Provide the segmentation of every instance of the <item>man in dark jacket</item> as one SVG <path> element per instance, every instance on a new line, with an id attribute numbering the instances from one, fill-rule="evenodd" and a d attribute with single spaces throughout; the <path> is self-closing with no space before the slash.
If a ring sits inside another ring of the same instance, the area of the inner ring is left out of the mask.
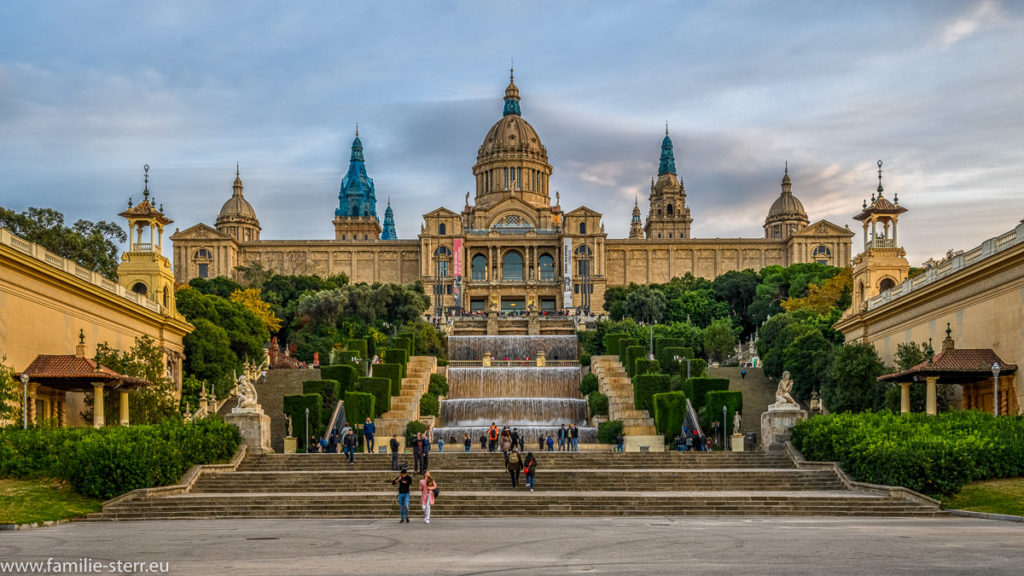
<path id="1" fill-rule="evenodd" d="M 373 453 L 375 446 L 375 425 L 368 416 L 364 425 L 363 430 L 364 440 L 367 449 L 367 453 Z"/>
<path id="2" fill-rule="evenodd" d="M 414 471 L 414 473 L 420 473 L 422 469 L 423 447 L 423 437 L 422 433 L 417 433 L 413 440 Z"/>
<path id="3" fill-rule="evenodd" d="M 397 438 L 397 435 L 393 435 L 390 441 L 391 457 L 391 469 L 396 470 L 399 468 L 398 463 L 400 444 Z"/>
<path id="4" fill-rule="evenodd" d="M 350 429 L 343 439 L 343 448 L 349 463 L 354 463 L 354 454 L 357 441 L 355 433 Z"/>

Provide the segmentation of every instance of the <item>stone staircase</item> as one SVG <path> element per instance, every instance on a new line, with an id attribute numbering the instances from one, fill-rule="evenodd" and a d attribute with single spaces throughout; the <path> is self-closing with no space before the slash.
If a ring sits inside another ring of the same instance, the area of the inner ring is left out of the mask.
<path id="1" fill-rule="evenodd" d="M 775 392 L 778 385 L 765 375 L 761 367 L 746 368 L 746 377 L 741 377 L 741 367 L 707 368 L 708 375 L 712 377 L 730 379 L 729 391 L 741 391 L 743 395 L 742 422 L 742 433 L 756 432 L 760 438 L 760 422 L 761 414 L 767 410 L 769 405 L 775 402 Z"/>
<path id="2" fill-rule="evenodd" d="M 859 491 L 850 489 L 834 469 L 818 467 L 798 467 L 786 453 L 571 453 L 539 452 L 536 493 L 521 487 L 512 490 L 500 453 L 450 452 L 430 455 L 431 469 L 442 492 L 432 514 L 439 517 L 716 515 L 827 515 L 911 516 L 940 514 L 937 503 L 904 496 L 897 491 Z M 137 520 L 160 519 L 338 517 L 380 518 L 398 516 L 389 455 L 357 455 L 355 464 L 347 464 L 341 454 L 266 454 L 246 456 L 236 468 L 204 470 L 188 492 L 161 497 L 149 497 L 139 492 L 106 504 L 102 513 L 92 515 L 89 520 Z M 413 513 L 419 515 L 419 506 L 412 505 Z"/>
<path id="3" fill-rule="evenodd" d="M 428 389 L 430 376 L 435 371 L 437 364 L 436 356 L 413 356 L 408 360 L 406 376 L 403 378 L 400 395 L 391 397 L 391 409 L 380 416 L 375 422 L 377 437 L 381 439 L 380 445 L 386 445 L 386 439 L 395 434 L 404 439 L 405 430 L 408 422 L 419 419 L 419 405 L 421 397 Z"/>
<path id="4" fill-rule="evenodd" d="M 623 436 L 653 436 L 657 435 L 653 419 L 647 411 L 635 409 L 634 392 L 632 381 L 621 364 L 617 356 L 594 356 L 591 360 L 591 371 L 598 377 L 599 391 L 609 398 L 609 420 L 621 420 L 623 424 Z"/>

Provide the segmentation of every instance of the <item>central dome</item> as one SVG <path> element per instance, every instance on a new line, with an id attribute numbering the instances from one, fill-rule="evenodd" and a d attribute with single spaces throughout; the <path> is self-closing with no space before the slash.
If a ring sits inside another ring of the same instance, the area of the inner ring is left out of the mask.
<path id="1" fill-rule="evenodd" d="M 552 169 L 548 161 L 546 150 L 536 131 L 521 115 L 519 91 L 512 76 L 505 91 L 503 115 L 489 130 L 478 151 L 477 161 L 473 168 L 477 183 L 476 203 L 485 207 L 513 197 L 521 199 L 536 207 L 549 206 L 548 182 Z"/>

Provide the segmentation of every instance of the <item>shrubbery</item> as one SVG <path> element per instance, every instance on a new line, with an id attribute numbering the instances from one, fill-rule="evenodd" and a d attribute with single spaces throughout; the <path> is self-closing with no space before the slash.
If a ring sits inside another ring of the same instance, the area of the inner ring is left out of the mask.
<path id="1" fill-rule="evenodd" d="M 616 444 L 617 436 L 622 433 L 623 427 L 623 422 L 620 420 L 615 420 L 611 421 L 603 422 L 598 425 L 597 435 L 599 443 L 610 444 Z"/>
<path id="2" fill-rule="evenodd" d="M 402 367 L 400 364 L 386 363 L 374 364 L 372 373 L 374 377 L 386 378 L 390 380 L 391 384 L 390 388 L 392 396 L 400 395 L 401 390 L 402 372 Z"/>
<path id="3" fill-rule="evenodd" d="M 387 378 L 371 377 L 364 377 L 357 380 L 357 391 L 364 392 L 373 395 L 375 400 L 373 404 L 374 408 L 372 418 L 377 418 L 382 414 L 390 410 L 391 390 L 391 380 Z M 365 421 L 365 417 L 355 421 L 361 423 Z M 346 404 L 346 414 L 350 413 L 349 412 Z"/>
<path id="4" fill-rule="evenodd" d="M 405 433 L 406 447 L 411 447 L 415 434 L 422 432 L 426 433 L 427 427 L 424 423 L 417 421 L 411 421 L 407 424 Z"/>
<path id="5" fill-rule="evenodd" d="M 312 380 L 303 382 L 302 387 L 303 394 L 319 394 L 322 399 L 322 404 L 320 412 L 322 424 L 326 427 L 329 423 L 328 421 L 333 414 L 341 395 L 339 382 L 332 380 Z"/>
<path id="6" fill-rule="evenodd" d="M 793 431 L 793 444 L 810 460 L 837 461 L 854 480 L 887 485 L 900 485 L 929 495 L 954 494 L 966 483 L 977 480 L 1024 476 L 1024 417 L 995 416 L 977 411 L 958 411 L 932 416 L 918 413 L 901 415 L 885 412 L 817 416 L 797 424 Z"/>
<path id="7" fill-rule="evenodd" d="M 305 394 L 301 395 L 286 395 L 283 399 L 283 411 L 292 418 L 293 433 L 298 439 L 298 449 L 305 451 L 307 440 L 305 432 L 306 419 L 305 410 L 309 408 L 309 435 L 318 437 L 322 435 L 326 425 L 325 420 L 330 418 L 330 414 L 324 418 L 322 414 L 324 404 L 322 398 L 319 394 Z M 348 414 L 348 406 L 346 402 L 346 414 Z"/>
<path id="8" fill-rule="evenodd" d="M 728 390 L 729 382 L 728 378 L 715 378 L 693 377 L 686 381 L 684 385 L 684 389 L 695 410 L 699 410 L 706 405 L 706 394 L 711 391 L 721 391 Z"/>
<path id="9" fill-rule="evenodd" d="M 590 393 L 598 390 L 599 385 L 597 376 L 592 373 L 584 375 L 579 386 L 579 391 L 584 397 L 589 396 Z"/>
<path id="10" fill-rule="evenodd" d="M 651 373 L 662 373 L 658 360 L 649 360 L 645 358 L 637 358 L 634 363 L 635 364 L 634 371 L 634 375 L 639 375 Z"/>
<path id="11" fill-rule="evenodd" d="M 705 416 L 706 422 L 701 422 L 705 429 L 710 428 L 709 423 L 721 417 L 723 406 L 727 406 L 726 419 L 723 424 L 730 433 L 736 433 L 732 428 L 734 412 L 738 411 L 742 412 L 743 403 L 742 392 L 738 391 L 731 391 L 713 390 L 706 393 Z M 748 424 L 748 431 L 752 425 L 756 428 L 756 424 Z"/>
<path id="12" fill-rule="evenodd" d="M 587 396 L 588 404 L 591 416 L 600 415 L 608 416 L 609 402 L 608 397 L 596 390 L 594 390 Z"/>
<path id="13" fill-rule="evenodd" d="M 653 401 L 654 408 L 653 415 L 656 429 L 669 439 L 681 433 L 686 411 L 686 395 L 681 391 L 653 394 Z"/>
<path id="14" fill-rule="evenodd" d="M 358 374 L 355 367 L 349 364 L 339 364 L 337 365 L 322 366 L 320 371 L 322 380 L 333 380 L 339 383 L 339 394 L 342 398 L 346 392 L 354 389 L 356 380 L 358 379 Z"/>
<path id="15" fill-rule="evenodd" d="M 439 416 L 439 401 L 437 396 L 428 392 L 428 393 L 422 395 L 420 401 L 420 414 L 426 416 Z"/>
<path id="16" fill-rule="evenodd" d="M 374 418 L 375 398 L 373 394 L 362 392 L 350 391 L 345 393 L 344 397 L 345 417 L 353 426 L 364 423 L 367 418 Z"/>
<path id="17" fill-rule="evenodd" d="M 108 499 L 135 489 L 174 484 L 191 466 L 227 460 L 237 449 L 241 439 L 237 428 L 226 424 L 219 418 L 213 417 L 187 424 L 170 419 L 155 425 L 126 427 L 33 429 L 25 430 L 9 428 L 0 430 L 0 476 L 25 477 L 30 475 L 66 478 L 79 494 L 90 497 Z"/>
<path id="18" fill-rule="evenodd" d="M 440 374 L 431 374 L 428 390 L 429 392 L 438 396 L 447 396 L 449 392 L 449 385 L 445 376 Z"/>
<path id="19" fill-rule="evenodd" d="M 670 388 L 670 380 L 669 376 L 662 374 L 644 374 L 633 378 L 634 392 L 634 400 L 636 408 L 640 410 L 648 410 L 652 415 L 654 410 L 653 403 L 653 398 L 654 394 L 669 392 Z"/>

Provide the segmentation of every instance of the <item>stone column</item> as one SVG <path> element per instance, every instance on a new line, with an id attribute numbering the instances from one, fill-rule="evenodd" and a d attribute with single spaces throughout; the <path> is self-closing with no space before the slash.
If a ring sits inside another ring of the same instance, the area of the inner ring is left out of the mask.
<path id="1" fill-rule="evenodd" d="M 93 383 L 94 412 L 93 419 L 93 428 L 99 428 L 105 426 L 104 413 L 104 394 L 103 396 L 104 386 L 100 383 Z"/>
<path id="2" fill-rule="evenodd" d="M 119 401 L 120 416 L 119 421 L 122 426 L 129 426 L 129 392 L 126 390 L 120 390 Z"/>
<path id="3" fill-rule="evenodd" d="M 910 402 L 910 392 L 911 382 L 900 382 L 899 384 L 901 388 L 901 413 L 911 413 Z"/>
<path id="4" fill-rule="evenodd" d="M 927 389 L 926 387 L 926 413 L 932 415 L 937 415 L 936 389 L 936 385 L 938 378 L 937 376 L 930 376 L 926 378 Z"/>

